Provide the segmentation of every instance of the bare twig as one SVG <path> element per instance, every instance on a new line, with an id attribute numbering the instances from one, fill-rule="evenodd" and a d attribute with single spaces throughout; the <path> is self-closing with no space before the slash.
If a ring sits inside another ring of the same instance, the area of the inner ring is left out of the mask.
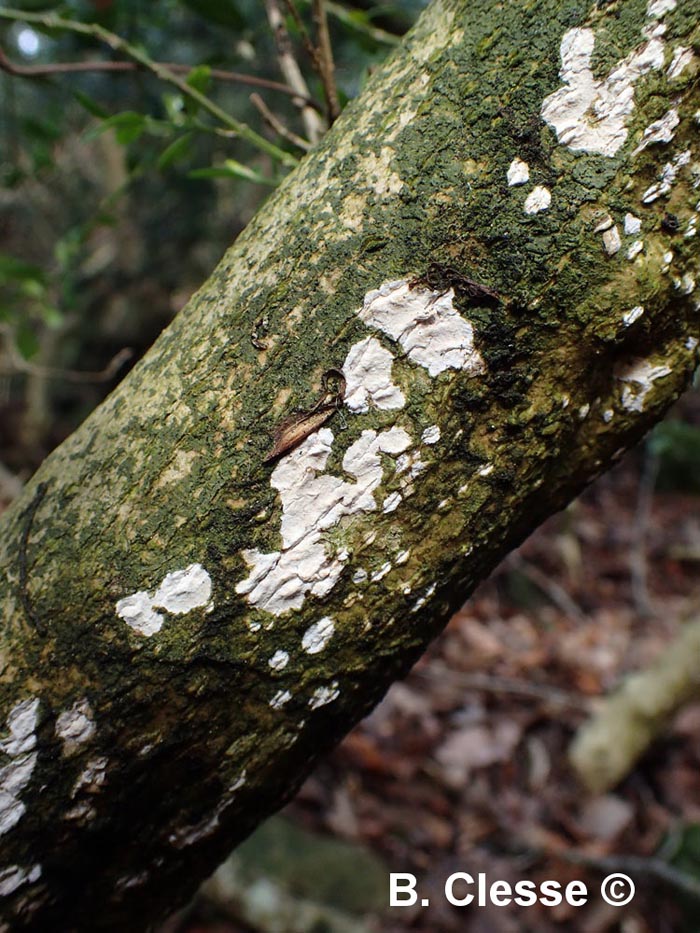
<path id="1" fill-rule="evenodd" d="M 313 145 L 325 134 L 326 128 L 322 119 L 316 111 L 303 102 L 309 95 L 309 91 L 293 52 L 291 40 L 289 36 L 278 0 L 264 0 L 268 19 L 275 41 L 280 69 L 287 84 L 298 92 L 299 98 L 295 102 L 299 107 L 304 125 L 306 135 Z"/>
<path id="2" fill-rule="evenodd" d="M 0 369 L 0 375 L 11 375 L 21 371 L 41 378 L 56 379 L 74 383 L 96 383 L 110 381 L 128 360 L 135 354 L 131 348 L 124 348 L 117 353 L 101 371 L 82 371 L 40 366 L 22 358 L 15 350 L 12 341 L 7 339 L 7 350 L 13 367 L 9 369 Z"/>
<path id="3" fill-rule="evenodd" d="M 305 50 L 315 71 L 320 75 L 320 62 L 318 50 L 312 41 L 305 24 L 298 10 L 294 0 L 284 0 L 287 9 L 293 18 L 299 32 Z"/>
<path id="4" fill-rule="evenodd" d="M 340 108 L 335 77 L 335 68 L 326 12 L 325 0 L 313 0 L 312 7 L 313 18 L 316 28 L 318 46 L 317 50 L 318 54 L 320 76 L 326 101 L 329 125 L 333 123 L 340 113 Z"/>
<path id="5" fill-rule="evenodd" d="M 579 777 L 591 791 L 602 794 L 621 781 L 631 770 L 650 745 L 664 730 L 674 714 L 686 703 L 696 700 L 700 692 L 700 619 L 685 622 L 679 634 L 648 668 L 627 677 L 616 691 L 604 700 L 594 715 L 577 734 L 569 753 L 570 760 Z"/>
<path id="6" fill-rule="evenodd" d="M 250 100 L 259 112 L 264 120 L 274 132 L 294 145 L 306 152 L 310 150 L 311 144 L 309 141 L 304 139 L 292 131 L 273 113 L 269 109 L 262 98 L 256 93 L 250 94 Z"/>
<path id="7" fill-rule="evenodd" d="M 606 874 L 618 872 L 650 878 L 660 881 L 700 901 L 700 880 L 677 869 L 673 866 L 656 857 L 643 857 L 631 855 L 616 855 L 601 857 L 588 856 L 575 850 L 567 850 L 558 854 L 563 858 L 574 864 L 584 865 Z"/>
<path id="8" fill-rule="evenodd" d="M 130 43 L 96 23 L 88 23 L 67 19 L 51 13 L 32 13 L 0 6 L 0 20 L 23 22 L 34 24 L 47 29 L 67 31 L 97 39 L 132 60 L 164 82 L 176 87 L 182 95 L 190 99 L 238 136 L 284 165 L 294 167 L 298 160 L 291 154 L 281 149 L 243 123 L 236 119 L 166 66 L 153 60 L 140 48 Z M 320 116 L 305 103 L 304 107 L 320 121 Z"/>
<path id="9" fill-rule="evenodd" d="M 591 701 L 577 693 L 570 693 L 548 686 L 501 676 L 485 674 L 478 672 L 466 672 L 454 671 L 441 664 L 417 669 L 414 674 L 428 680 L 449 681 L 466 690 L 479 690 L 495 694 L 505 693 L 529 697 L 543 701 L 551 705 L 574 709 L 586 716 Z"/>
<path id="10" fill-rule="evenodd" d="M 327 0 L 326 5 L 327 12 L 334 17 L 346 27 L 354 31 L 365 35 L 376 43 L 395 47 L 400 41 L 400 36 L 381 28 L 366 20 L 359 20 L 352 15 L 353 11 L 338 3 Z M 301 0 L 305 3 L 310 3 L 314 0 Z"/>
<path id="11" fill-rule="evenodd" d="M 12 62 L 7 56 L 4 50 L 0 46 L 0 70 L 17 77 L 38 78 L 64 74 L 105 72 L 114 73 L 133 73 L 143 69 L 137 62 L 92 60 L 79 62 L 61 62 L 44 65 L 26 66 Z M 211 77 L 216 80 L 258 87 L 291 96 L 299 97 L 298 92 L 282 83 L 251 75 L 214 68 L 210 70 Z M 193 66 L 169 62 L 154 63 L 177 74 L 190 74 Z M 310 97 L 304 102 L 319 110 L 319 105 Z"/>
<path id="12" fill-rule="evenodd" d="M 530 578 L 543 593 L 566 615 L 579 621 L 585 621 L 586 615 L 560 584 L 536 566 L 528 562 L 516 552 L 508 557 L 508 564 Z"/>

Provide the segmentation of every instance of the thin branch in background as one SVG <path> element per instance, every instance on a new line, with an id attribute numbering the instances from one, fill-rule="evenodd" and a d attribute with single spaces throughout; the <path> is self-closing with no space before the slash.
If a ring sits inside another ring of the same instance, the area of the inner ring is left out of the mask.
<path id="1" fill-rule="evenodd" d="M 366 36 L 376 43 L 393 47 L 399 44 L 401 39 L 399 34 L 395 34 L 379 27 L 364 18 L 360 19 L 353 15 L 354 11 L 330 0 L 326 0 L 326 11 L 335 18 L 347 28 Z M 301 0 L 308 4 L 314 0 Z"/>
<path id="2" fill-rule="evenodd" d="M 645 857 L 633 855 L 616 855 L 600 856 L 587 854 L 576 848 L 570 847 L 559 841 L 551 834 L 533 826 L 518 834 L 516 844 L 524 846 L 541 857 L 558 858 L 570 863 L 587 867 L 606 875 L 617 872 L 661 882 L 700 901 L 700 880 L 676 868 L 658 856 Z"/>
<path id="3" fill-rule="evenodd" d="M 327 107 L 329 126 L 336 120 L 340 113 L 340 108 L 335 77 L 335 68 L 326 12 L 325 0 L 313 0 L 312 7 L 312 14 L 316 29 L 318 61 L 319 71 Z"/>
<path id="4" fill-rule="evenodd" d="M 423 668 L 417 668 L 413 675 L 427 680 L 452 683 L 465 690 L 476 690 L 494 694 L 508 694 L 528 697 L 542 701 L 549 705 L 571 709 L 587 716 L 591 705 L 590 699 L 576 693 L 570 693 L 551 686 L 533 683 L 512 678 L 475 672 L 454 671 L 443 664 L 432 664 Z"/>
<path id="5" fill-rule="evenodd" d="M 271 112 L 261 97 L 256 93 L 250 94 L 250 100 L 259 112 L 262 118 L 272 130 L 280 136 L 299 148 L 306 152 L 312 148 L 311 143 L 290 130 L 276 115 Z"/>
<path id="6" fill-rule="evenodd" d="M 646 445 L 642 471 L 639 482 L 634 528 L 634 533 L 629 557 L 632 593 L 635 608 L 640 617 L 649 618 L 653 613 L 648 589 L 646 543 L 654 492 L 659 468 L 659 457 Z"/>
<path id="7" fill-rule="evenodd" d="M 4 50 L 0 46 L 0 70 L 17 77 L 38 78 L 64 74 L 105 72 L 114 73 L 132 73 L 143 70 L 136 62 L 95 60 L 78 62 L 64 62 L 45 65 L 29 66 L 18 65 L 9 59 Z M 250 86 L 258 87 L 291 96 L 300 96 L 293 89 L 282 83 L 251 75 L 214 68 L 209 71 L 213 79 Z M 176 74 L 188 75 L 192 70 L 192 66 L 169 62 L 157 62 L 157 66 L 166 68 Z M 304 102 L 319 110 L 319 105 L 310 97 Z"/>
<path id="8" fill-rule="evenodd" d="M 295 102 L 300 110 L 306 135 L 313 145 L 324 135 L 326 128 L 324 122 L 316 111 L 304 103 L 304 99 L 309 96 L 309 90 L 298 64 L 294 56 L 291 40 L 286 27 L 279 0 L 265 0 L 265 6 L 269 23 L 273 34 L 276 47 L 279 66 L 285 80 L 288 85 L 298 91 L 299 97 Z"/>
<path id="9" fill-rule="evenodd" d="M 320 75 L 320 65 L 319 52 L 310 37 L 305 24 L 296 6 L 294 0 L 284 0 L 285 4 L 295 23 L 299 32 L 302 43 L 307 54 L 315 71 Z"/>
<path id="10" fill-rule="evenodd" d="M 12 375 L 20 372 L 48 379 L 57 379 L 74 383 L 97 383 L 110 381 L 118 372 L 126 362 L 133 358 L 134 352 L 131 348 L 124 348 L 117 353 L 101 371 L 83 371 L 41 366 L 30 362 L 19 355 L 14 348 L 11 337 L 8 337 L 6 345 L 12 368 L 0 369 L 0 375 Z"/>
<path id="11" fill-rule="evenodd" d="M 62 30 L 92 37 L 106 44 L 116 52 L 123 54 L 154 75 L 160 80 L 177 88 L 183 96 L 187 97 L 242 139 L 284 165 L 294 167 L 299 162 L 293 155 L 281 149 L 243 123 L 237 120 L 181 77 L 162 64 L 155 62 L 140 48 L 130 43 L 96 23 L 85 23 L 64 18 L 51 13 L 36 13 L 0 7 L 0 20 L 23 22 L 51 30 Z M 303 107 L 321 123 L 321 119 L 312 107 L 304 103 Z M 307 89 L 303 96 L 309 97 Z"/>
<path id="12" fill-rule="evenodd" d="M 586 621 L 586 615 L 560 584 L 539 568 L 522 558 L 519 553 L 515 552 L 509 556 L 507 562 L 510 567 L 522 573 L 532 581 L 549 599 L 555 605 L 566 615 L 579 621 Z"/>

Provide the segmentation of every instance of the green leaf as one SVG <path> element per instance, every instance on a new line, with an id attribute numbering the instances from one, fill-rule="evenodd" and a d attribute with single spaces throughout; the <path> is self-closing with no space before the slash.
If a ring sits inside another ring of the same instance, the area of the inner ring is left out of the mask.
<path id="1" fill-rule="evenodd" d="M 209 178 L 234 177 L 261 184 L 276 187 L 277 183 L 274 179 L 268 178 L 258 171 L 240 163 L 232 159 L 228 159 L 222 165 L 199 169 L 196 169 L 188 173 L 189 177 L 198 179 Z"/>
<path id="2" fill-rule="evenodd" d="M 189 86 L 203 94 L 207 93 L 211 84 L 211 67 L 204 64 L 192 68 L 187 77 L 186 82 Z"/>
<path id="3" fill-rule="evenodd" d="M 224 27 L 239 31 L 243 29 L 246 22 L 234 0 L 183 0 L 184 5 L 208 21 Z"/>
<path id="4" fill-rule="evenodd" d="M 175 140 L 163 151 L 158 159 L 157 164 L 158 169 L 162 171 L 170 166 L 185 156 L 189 150 L 192 137 L 192 133 L 186 133 Z"/>
<path id="5" fill-rule="evenodd" d="M 86 139 L 92 139 L 113 128 L 117 141 L 124 146 L 137 139 L 145 129 L 146 117 L 142 114 L 131 111 L 124 111 L 103 120 L 99 125 L 88 130 L 85 135 Z"/>
<path id="6" fill-rule="evenodd" d="M 36 334 L 27 322 L 20 322 L 15 332 L 15 342 L 18 350 L 24 359 L 28 360 L 35 355 L 39 348 L 39 342 Z"/>
<path id="7" fill-rule="evenodd" d="M 62 325 L 63 321 L 63 314 L 57 307 L 47 304 L 42 304 L 39 309 L 41 314 L 42 319 L 50 328 L 55 329 Z"/>
<path id="8" fill-rule="evenodd" d="M 46 291 L 44 284 L 40 281 L 34 278 L 32 278 L 23 280 L 20 291 L 26 297 L 33 299 L 38 299 L 42 298 Z"/>
<path id="9" fill-rule="evenodd" d="M 76 99 L 87 112 L 100 119 L 105 119 L 109 117 L 109 111 L 89 96 L 81 91 L 79 90 L 73 90 L 73 95 Z"/>
<path id="10" fill-rule="evenodd" d="M 4 253 L 0 253 L 0 285 L 8 284 L 13 281 L 17 282 L 34 280 L 43 283 L 46 278 L 42 269 L 34 264 L 28 263 Z"/>

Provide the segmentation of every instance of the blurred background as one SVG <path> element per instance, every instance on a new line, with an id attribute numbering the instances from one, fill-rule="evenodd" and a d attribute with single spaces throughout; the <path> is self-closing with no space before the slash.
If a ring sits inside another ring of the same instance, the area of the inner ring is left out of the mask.
<path id="1" fill-rule="evenodd" d="M 625 931 L 700 930 L 700 396 L 692 390 L 644 442 L 567 509 L 544 525 L 483 584 L 412 672 L 316 771 L 293 802 L 232 855 L 186 909 L 171 917 L 160 933 L 344 933 L 348 931 Z M 419 14 L 423 0 L 392 3 L 258 0 L 70 0 L 61 4 L 24 0 L 18 13 L 0 6 L 0 509 L 7 507 L 42 460 L 120 380 L 209 273 L 270 191 L 327 127 Z M 441 887 L 453 871 L 486 872 L 490 880 L 584 880 L 592 892 L 610 871 L 624 871 L 637 881 L 637 895 L 629 906 L 616 909 L 593 895 L 586 907 L 457 908 L 447 905 Z M 388 873 L 414 872 L 431 908 L 388 908 Z M 157 74 L 160 62 L 169 64 L 167 79 Z"/>

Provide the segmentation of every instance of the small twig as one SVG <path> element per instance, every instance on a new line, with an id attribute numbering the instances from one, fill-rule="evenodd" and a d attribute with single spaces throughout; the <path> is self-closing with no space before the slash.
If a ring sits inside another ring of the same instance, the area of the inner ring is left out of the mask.
<path id="1" fill-rule="evenodd" d="M 61 30 L 89 36 L 103 42 L 115 51 L 126 56 L 154 75 L 160 80 L 177 88 L 183 96 L 187 97 L 225 126 L 236 133 L 241 138 L 281 163 L 290 167 L 296 166 L 298 160 L 291 154 L 279 148 L 246 125 L 236 119 L 166 66 L 151 59 L 141 48 L 130 43 L 96 23 L 88 23 L 67 19 L 51 13 L 36 13 L 0 7 L 0 19 L 34 24 L 47 29 Z M 318 114 L 308 105 L 303 106 L 320 121 Z"/>
<path id="2" fill-rule="evenodd" d="M 284 0 L 285 5 L 292 16 L 299 32 L 305 50 L 315 71 L 320 75 L 320 62 L 318 50 L 311 40 L 305 24 L 293 0 Z"/>
<path id="3" fill-rule="evenodd" d="M 285 126 L 279 118 L 271 112 L 259 94 L 255 93 L 250 95 L 250 101 L 260 113 L 262 118 L 274 132 L 294 145 L 306 152 L 311 149 L 311 143 L 298 135 Z"/>
<path id="4" fill-rule="evenodd" d="M 139 63 L 124 61 L 108 61 L 94 60 L 79 62 L 64 62 L 45 65 L 27 66 L 16 64 L 9 59 L 0 46 L 0 70 L 17 77 L 38 78 L 63 74 L 105 72 L 116 73 L 133 73 L 143 70 Z M 214 68 L 210 70 L 211 77 L 216 80 L 258 87 L 291 96 L 299 97 L 298 92 L 283 83 L 251 75 Z M 154 63 L 177 74 L 188 75 L 192 70 L 192 66 L 169 62 Z M 318 110 L 319 106 L 310 96 L 304 102 Z"/>
<path id="5" fill-rule="evenodd" d="M 312 14 L 315 25 L 318 45 L 317 49 L 319 64 L 319 71 L 327 106 L 329 126 L 336 120 L 340 113 L 340 108 L 335 77 L 335 68 L 326 12 L 325 0 L 313 0 L 312 7 Z"/>
<path id="6" fill-rule="evenodd" d="M 566 615 L 579 621 L 585 621 L 587 616 L 561 585 L 536 566 L 528 562 L 517 553 L 513 553 L 508 559 L 508 564 L 530 578 L 535 584 L 549 599 L 555 605 Z"/>
<path id="7" fill-rule="evenodd" d="M 647 582 L 647 568 L 646 543 L 655 486 L 659 468 L 659 458 L 648 446 L 645 450 L 642 471 L 639 482 L 634 528 L 634 537 L 631 543 L 629 559 L 633 601 L 637 612 L 643 618 L 649 618 L 652 614 L 652 609 Z"/>
<path id="8" fill-rule="evenodd" d="M 313 145 L 325 134 L 326 128 L 322 119 L 316 111 L 304 103 L 304 99 L 309 97 L 309 90 L 298 64 L 294 56 L 291 40 L 289 36 L 278 0 L 265 0 L 265 6 L 269 23 L 272 30 L 277 51 L 278 62 L 286 83 L 297 91 L 299 96 L 295 102 L 299 107 L 304 125 L 306 135 Z"/>
<path id="9" fill-rule="evenodd" d="M 615 855 L 600 857 L 589 856 L 573 850 L 563 850 L 557 854 L 565 860 L 574 864 L 578 864 L 595 869 L 605 874 L 616 872 L 639 875 L 658 880 L 700 901 L 700 879 L 695 878 L 681 871 L 659 858 L 653 857 L 648 858 L 631 855 Z"/>
<path id="10" fill-rule="evenodd" d="M 334 17 L 346 27 L 367 36 L 376 43 L 395 47 L 401 41 L 400 36 L 387 31 L 364 20 L 359 20 L 352 15 L 352 11 L 340 4 L 327 0 L 326 5 L 327 12 Z M 309 4 L 313 0 L 301 0 L 305 3 Z"/>
<path id="11" fill-rule="evenodd" d="M 556 688 L 495 675 L 484 674 L 479 672 L 461 672 L 451 670 L 444 665 L 433 665 L 418 669 L 413 673 L 428 680 L 451 681 L 465 690 L 480 690 L 495 694 L 506 693 L 534 698 L 550 704 L 573 709 L 586 716 L 589 711 L 590 700 L 578 694 L 565 692 Z"/>
<path id="12" fill-rule="evenodd" d="M 134 351 L 129 348 L 124 348 L 117 353 L 101 371 L 82 371 L 40 366 L 22 358 L 15 350 L 10 339 L 7 339 L 7 348 L 13 368 L 9 370 L 0 370 L 0 375 L 11 375 L 17 372 L 24 372 L 41 378 L 56 379 L 74 383 L 96 383 L 110 381 L 124 364 L 133 357 Z"/>

